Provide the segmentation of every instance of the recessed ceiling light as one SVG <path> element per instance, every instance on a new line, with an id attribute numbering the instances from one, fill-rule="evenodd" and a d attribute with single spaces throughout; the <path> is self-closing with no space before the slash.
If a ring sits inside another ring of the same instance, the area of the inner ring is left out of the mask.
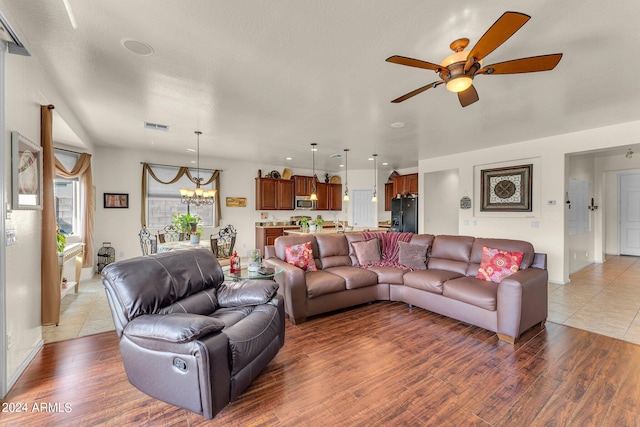
<path id="1" fill-rule="evenodd" d="M 388 162 L 383 162 L 382 164 L 383 166 L 387 166 L 388 164 Z"/>
<path id="2" fill-rule="evenodd" d="M 375 160 L 373 159 L 375 158 L 371 157 L 367 159 L 370 161 Z"/>
<path id="3" fill-rule="evenodd" d="M 186 150 L 189 152 L 196 152 L 196 150 L 192 148 L 187 148 Z"/>
<path id="4" fill-rule="evenodd" d="M 131 52 L 143 56 L 149 56 L 153 54 L 154 50 L 149 44 L 136 40 L 126 38 L 121 40 L 122 46 Z"/>
<path id="5" fill-rule="evenodd" d="M 406 126 L 406 123 L 401 121 L 399 121 L 397 122 L 391 123 L 390 127 L 395 128 L 395 129 L 402 128 Z"/>
<path id="6" fill-rule="evenodd" d="M 285 159 L 289 161 L 292 160 L 292 157 L 286 157 Z"/>
<path id="7" fill-rule="evenodd" d="M 344 167 L 345 165 L 344 164 L 340 164 L 339 167 Z"/>

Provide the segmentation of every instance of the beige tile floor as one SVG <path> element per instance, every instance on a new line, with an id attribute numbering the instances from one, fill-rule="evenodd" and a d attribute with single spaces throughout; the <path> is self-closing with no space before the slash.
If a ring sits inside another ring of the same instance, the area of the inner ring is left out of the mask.
<path id="1" fill-rule="evenodd" d="M 571 282 L 566 285 L 549 284 L 549 314 L 548 321 L 586 330 L 635 343 L 640 345 L 640 258 L 621 256 L 610 256 L 604 264 L 593 264 L 570 276 Z M 63 340 L 113 330 L 114 326 L 105 293 L 99 275 L 80 284 L 78 294 L 70 293 L 62 301 L 60 326 L 43 326 L 43 338 L 45 343 Z"/>
<path id="2" fill-rule="evenodd" d="M 96 275 L 92 279 L 80 283 L 78 294 L 71 292 L 64 297 L 61 303 L 61 318 L 59 326 L 43 326 L 43 339 L 45 343 L 65 340 L 82 336 L 90 335 L 115 329 L 105 292 L 100 277 Z"/>
<path id="3" fill-rule="evenodd" d="M 565 285 L 549 284 L 549 312 L 548 321 L 565 325 L 640 344 L 640 258 L 625 256 L 609 256 L 604 264 L 592 264 L 570 276 L 570 283 Z"/>

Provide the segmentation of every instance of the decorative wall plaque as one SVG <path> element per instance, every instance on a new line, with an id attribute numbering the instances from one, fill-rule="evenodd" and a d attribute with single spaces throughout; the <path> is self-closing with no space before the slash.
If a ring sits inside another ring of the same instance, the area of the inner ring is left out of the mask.
<path id="1" fill-rule="evenodd" d="M 463 196 L 460 200 L 460 208 L 463 209 L 470 209 L 472 206 L 470 197 L 466 196 Z"/>
<path id="2" fill-rule="evenodd" d="M 532 164 L 502 168 L 481 170 L 481 211 L 525 212 L 532 212 L 531 176 Z"/>

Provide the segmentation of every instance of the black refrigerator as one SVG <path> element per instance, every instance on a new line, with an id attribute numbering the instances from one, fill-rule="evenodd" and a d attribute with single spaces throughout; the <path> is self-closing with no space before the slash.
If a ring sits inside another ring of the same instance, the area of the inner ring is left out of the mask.
<path id="1" fill-rule="evenodd" d="M 393 198 L 391 205 L 391 224 L 390 231 L 401 232 L 407 232 L 418 233 L 418 197 L 404 197 L 402 198 Z"/>

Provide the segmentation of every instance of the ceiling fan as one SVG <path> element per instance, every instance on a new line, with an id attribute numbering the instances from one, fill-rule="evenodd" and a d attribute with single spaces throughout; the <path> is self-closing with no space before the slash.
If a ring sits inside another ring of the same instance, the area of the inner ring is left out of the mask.
<path id="1" fill-rule="evenodd" d="M 475 76 L 485 74 L 509 74 L 524 73 L 553 70 L 562 57 L 562 53 L 553 54 L 522 58 L 484 66 L 482 60 L 508 39 L 530 19 L 528 15 L 517 12 L 505 12 L 485 33 L 470 51 L 464 49 L 469 45 L 469 39 L 461 38 L 452 42 L 450 48 L 455 52 L 438 64 L 396 55 L 389 57 L 385 61 L 403 65 L 426 69 L 435 71 L 442 79 L 419 88 L 391 101 L 397 103 L 404 101 L 429 89 L 444 84 L 449 91 L 456 92 L 463 108 L 479 100 L 478 94 L 472 83 Z"/>

